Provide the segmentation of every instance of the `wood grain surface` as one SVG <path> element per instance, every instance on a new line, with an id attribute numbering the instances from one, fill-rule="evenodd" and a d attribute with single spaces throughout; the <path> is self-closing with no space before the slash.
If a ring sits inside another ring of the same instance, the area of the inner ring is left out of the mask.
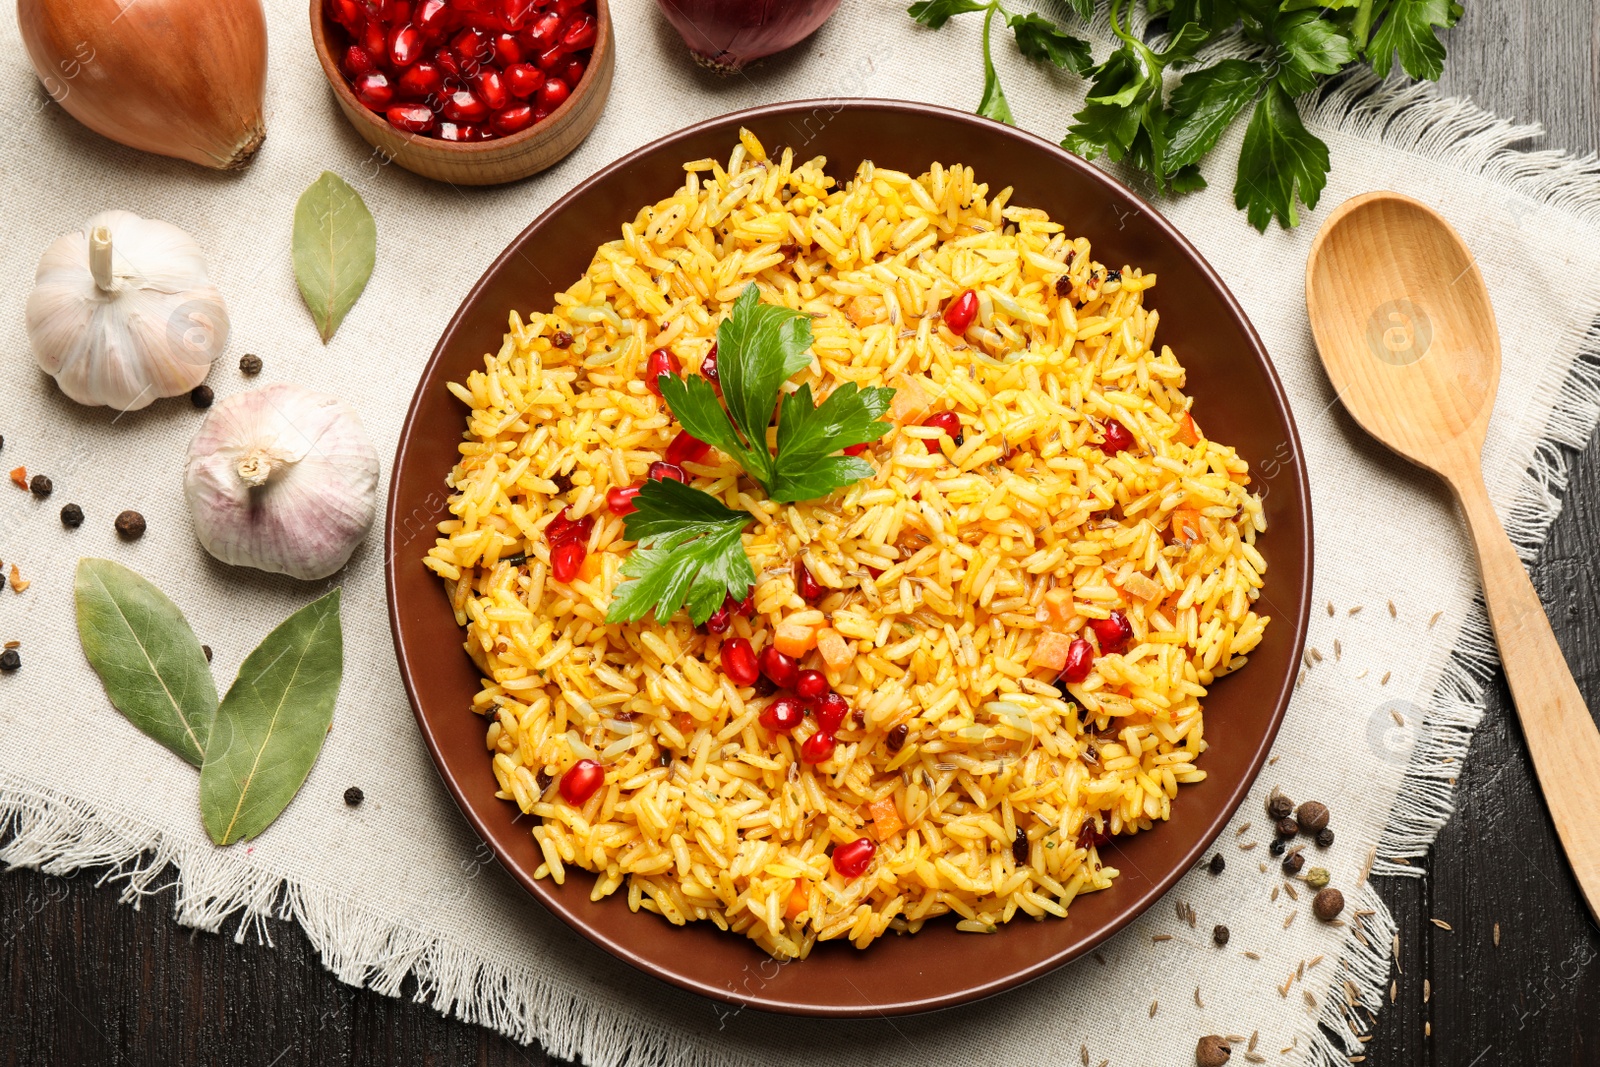
<path id="1" fill-rule="evenodd" d="M 66 880 L 16 870 L 0 874 L 0 979 L 7 985 L 0 1015 L 0 1065 L 214 1064 L 223 1067 L 340 1067 L 370 1064 L 537 1065 L 551 1062 L 539 1049 L 524 1047 L 411 1002 L 351 988 L 331 977 L 296 926 L 275 922 L 270 947 L 184 930 L 171 919 L 170 896 L 158 895 L 137 912 L 89 875 Z M 1503 678 L 1495 679 L 1482 726 L 1461 774 L 1458 812 L 1440 834 L 1423 877 L 1378 882 L 1401 926 L 1401 951 L 1395 1003 L 1381 1017 L 1363 1063 L 1383 1067 L 1550 1067 L 1600 1064 L 1600 930 L 1590 921 L 1545 814 Z M 1600 146 L 1600 7 L 1592 0 L 1466 0 L 1466 17 L 1452 33 L 1444 85 L 1512 119 L 1542 121 L 1551 132 L 1542 145 L 1587 152 Z M 1600 447 L 1597 434 L 1575 465 L 1565 504 L 1533 577 L 1589 707 L 1600 707 Z"/>

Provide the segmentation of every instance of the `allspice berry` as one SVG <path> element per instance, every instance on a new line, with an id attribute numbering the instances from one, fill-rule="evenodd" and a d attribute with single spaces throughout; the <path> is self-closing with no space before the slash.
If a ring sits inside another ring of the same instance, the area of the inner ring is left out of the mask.
<path id="1" fill-rule="evenodd" d="M 1303 868 L 1305 861 L 1304 856 L 1297 851 L 1286 856 L 1282 863 L 1282 869 L 1286 875 L 1292 875 L 1296 874 Z"/>
<path id="2" fill-rule="evenodd" d="M 1198 1040 L 1195 1056 L 1197 1067 L 1222 1067 L 1231 1059 L 1231 1047 L 1224 1038 L 1218 1035 L 1207 1035 Z"/>
<path id="3" fill-rule="evenodd" d="M 1297 821 L 1291 816 L 1278 820 L 1275 826 L 1275 830 L 1278 835 L 1284 837 L 1294 837 L 1299 833 L 1300 827 Z"/>
<path id="4" fill-rule="evenodd" d="M 1329 820 L 1329 811 L 1324 804 L 1314 801 L 1307 801 L 1299 806 L 1296 812 L 1297 820 L 1301 829 L 1308 834 L 1315 835 L 1327 827 Z"/>
<path id="5" fill-rule="evenodd" d="M 1220 947 L 1226 946 L 1230 939 L 1230 932 L 1228 927 L 1221 924 L 1214 926 L 1213 935 L 1213 939 L 1215 944 Z"/>
<path id="6" fill-rule="evenodd" d="M 1329 887 L 1321 889 L 1313 899 L 1313 911 L 1317 918 L 1324 922 L 1331 922 L 1341 914 L 1345 905 L 1342 893 L 1337 889 Z"/>
<path id="7" fill-rule="evenodd" d="M 194 407 L 204 409 L 211 407 L 214 401 L 214 391 L 208 386 L 202 384 L 194 387 L 189 396 Z"/>
<path id="8" fill-rule="evenodd" d="M 264 366 L 259 356 L 252 354 L 246 354 L 239 360 L 239 368 L 242 373 L 248 376 L 258 375 Z"/>
<path id="9" fill-rule="evenodd" d="M 1294 805 L 1291 799 L 1282 793 L 1274 792 L 1267 802 L 1267 810 L 1270 817 L 1275 821 L 1288 817 L 1294 810 Z"/>
<path id="10" fill-rule="evenodd" d="M 132 510 L 125 510 L 116 517 L 114 525 L 118 534 L 125 540 L 136 540 L 144 535 L 146 529 L 146 522 L 144 518 L 139 512 Z"/>

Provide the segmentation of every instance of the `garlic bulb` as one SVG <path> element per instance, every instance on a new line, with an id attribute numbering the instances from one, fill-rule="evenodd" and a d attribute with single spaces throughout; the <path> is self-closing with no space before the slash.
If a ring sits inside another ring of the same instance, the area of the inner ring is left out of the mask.
<path id="1" fill-rule="evenodd" d="M 220 561 L 306 579 L 324 578 L 344 565 L 375 519 L 379 461 L 354 409 L 340 398 L 282 382 L 225 398 L 212 408 L 190 445 L 185 474 L 185 491 L 198 539 Z"/>
<path id="2" fill-rule="evenodd" d="M 89 219 L 83 230 L 56 239 L 41 257 L 26 308 L 26 330 L 37 362 L 73 400 L 89 405 L 107 405 L 122 411 L 141 409 L 157 398 L 183 394 L 202 382 L 227 340 L 230 322 L 221 295 L 209 282 L 203 252 L 193 239 L 175 226 L 122 211 L 106 211 Z"/>

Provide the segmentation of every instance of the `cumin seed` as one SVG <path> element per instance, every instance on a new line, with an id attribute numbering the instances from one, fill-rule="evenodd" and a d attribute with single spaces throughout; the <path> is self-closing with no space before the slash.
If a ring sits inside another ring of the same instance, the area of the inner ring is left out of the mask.
<path id="1" fill-rule="evenodd" d="M 1498 948 L 1500 944 L 1501 936 L 1500 924 L 1496 922 L 1493 928 L 1493 942 L 1495 947 Z"/>
<path id="2" fill-rule="evenodd" d="M 1247 1048 L 1247 1052 L 1254 1052 L 1257 1046 L 1259 1038 L 1259 1030 L 1253 1032 L 1249 1040 Z"/>
<path id="3" fill-rule="evenodd" d="M 1444 613 L 1442 610 L 1435 613 L 1430 619 L 1427 625 L 1430 630 L 1433 627 L 1442 616 Z"/>
<path id="4" fill-rule="evenodd" d="M 1153 1000 L 1149 1010 L 1149 1017 L 1153 1019 L 1156 1014 L 1158 1009 L 1158 1000 Z"/>
<path id="5" fill-rule="evenodd" d="M 1201 998 L 1200 991 L 1200 987 L 1197 986 L 1194 993 L 1194 1001 L 1197 1007 L 1204 1011 L 1205 1005 Z"/>
<path id="6" fill-rule="evenodd" d="M 1389 600 L 1387 603 L 1388 611 L 1392 618 L 1397 618 L 1397 611 L 1393 601 Z"/>
<path id="7" fill-rule="evenodd" d="M 1332 601 L 1329 601 L 1326 607 L 1327 613 L 1331 618 L 1335 613 L 1335 609 Z"/>
<path id="8" fill-rule="evenodd" d="M 1423 1003 L 1427 1004 L 1431 998 L 1431 981 L 1425 977 L 1423 984 Z"/>
<path id="9" fill-rule="evenodd" d="M 1452 926 L 1447 922 L 1441 919 L 1432 916 L 1429 921 L 1436 926 L 1447 931 L 1453 930 Z"/>
<path id="10" fill-rule="evenodd" d="M 1387 685 L 1393 672 L 1386 671 L 1380 680 L 1380 685 Z"/>
<path id="11" fill-rule="evenodd" d="M 1391 717 L 1398 727 L 1404 728 L 1406 724 L 1405 720 L 1402 714 L 1396 709 L 1391 708 L 1390 713 Z"/>
<path id="12" fill-rule="evenodd" d="M 1152 935 L 1151 941 L 1155 943 L 1159 943 L 1171 940 L 1173 935 L 1165 934 Z"/>

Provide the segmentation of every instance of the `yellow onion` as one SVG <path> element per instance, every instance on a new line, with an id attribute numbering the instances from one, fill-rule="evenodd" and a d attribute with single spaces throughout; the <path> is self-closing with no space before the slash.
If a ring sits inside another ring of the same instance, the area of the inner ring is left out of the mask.
<path id="1" fill-rule="evenodd" d="M 697 64 L 724 74 L 736 72 L 747 64 L 793 46 L 820 27 L 836 10 L 840 0 L 657 0 L 662 13 L 683 38 Z"/>
<path id="2" fill-rule="evenodd" d="M 81 123 L 110 139 L 135 148 L 225 170 L 242 166 L 261 144 L 265 134 L 262 115 L 267 62 L 267 33 L 260 0 L 23 0 L 18 0 L 19 25 L 32 63 L 47 92 Z"/>

